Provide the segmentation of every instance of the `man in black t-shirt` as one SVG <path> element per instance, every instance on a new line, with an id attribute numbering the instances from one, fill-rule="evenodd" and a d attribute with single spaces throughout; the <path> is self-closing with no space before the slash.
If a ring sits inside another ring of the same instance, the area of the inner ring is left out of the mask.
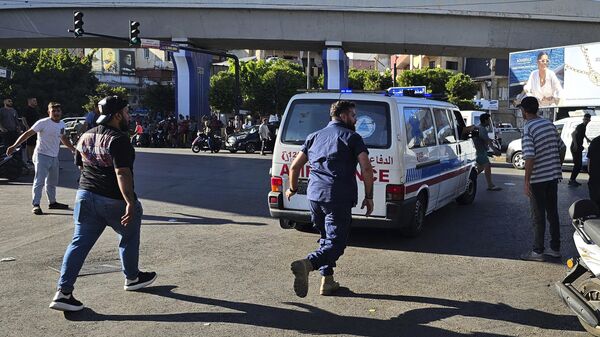
<path id="1" fill-rule="evenodd" d="M 584 137 L 589 143 L 590 141 L 585 134 L 587 125 L 591 119 L 591 114 L 586 113 L 583 119 L 583 123 L 579 124 L 571 135 L 572 136 L 572 140 L 570 148 L 573 157 L 573 161 L 574 165 L 570 179 L 568 185 L 575 187 L 582 185 L 575 180 L 580 171 L 582 166 L 582 161 L 583 143 Z"/>
<path id="2" fill-rule="evenodd" d="M 23 116 L 26 120 L 28 128 L 32 127 L 40 118 L 40 116 L 37 108 L 38 106 L 37 100 L 35 97 L 27 98 L 27 106 L 24 111 Z M 37 133 L 26 140 L 27 148 L 28 162 L 32 164 L 33 155 L 37 140 Z"/>
<path id="3" fill-rule="evenodd" d="M 98 126 L 89 130 L 82 135 L 78 143 L 76 161 L 81 170 L 79 188 L 77 192 L 74 210 L 74 220 L 75 228 L 72 242 L 67 248 L 63 261 L 58 286 L 58 290 L 50 305 L 50 308 L 64 311 L 80 311 L 84 305 L 73 297 L 74 283 L 87 255 L 103 231 L 108 225 L 120 235 L 119 248 L 123 271 L 126 277 L 124 290 L 137 290 L 149 285 L 156 279 L 156 272 L 141 272 L 138 268 L 141 218 L 143 209 L 134 192 L 133 175 L 133 167 L 135 153 L 127 134 L 129 119 L 128 102 L 115 96 L 110 96 L 99 102 L 100 116 L 97 120 Z"/>
<path id="4" fill-rule="evenodd" d="M 596 136 L 591 142 L 588 148 L 587 156 L 588 160 L 588 171 L 589 177 L 588 184 L 590 199 L 594 201 L 600 209 L 600 136 Z"/>

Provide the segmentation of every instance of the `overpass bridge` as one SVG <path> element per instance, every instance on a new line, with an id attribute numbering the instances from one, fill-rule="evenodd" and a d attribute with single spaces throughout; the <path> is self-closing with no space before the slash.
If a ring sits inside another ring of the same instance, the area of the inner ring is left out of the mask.
<path id="1" fill-rule="evenodd" d="M 111 35 L 127 36 L 129 19 L 139 21 L 142 38 L 186 40 L 206 49 L 271 49 L 323 51 L 328 88 L 344 87 L 347 64 L 345 52 L 393 53 L 506 58 L 509 52 L 523 50 L 582 43 L 596 42 L 600 34 L 600 2 L 589 0 L 424 0 L 420 1 L 382 0 L 375 1 L 359 0 L 247 0 L 130 0 L 123 2 L 103 0 L 0 0 L 0 48 L 63 47 L 124 47 L 123 42 L 87 37 L 75 39 L 67 30 L 72 24 L 72 11 L 76 9 L 84 12 L 84 30 Z M 176 55 L 177 81 L 193 81 L 194 71 L 201 62 L 209 62 L 184 54 Z M 185 95 L 178 98 L 178 103 L 185 99 Z"/>

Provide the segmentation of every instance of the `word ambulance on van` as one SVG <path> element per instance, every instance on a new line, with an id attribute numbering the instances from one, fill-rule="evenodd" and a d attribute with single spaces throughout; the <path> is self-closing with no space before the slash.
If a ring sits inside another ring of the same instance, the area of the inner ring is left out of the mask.
<path id="1" fill-rule="evenodd" d="M 422 98 L 365 93 L 303 93 L 292 97 L 283 116 L 275 144 L 271 170 L 271 190 L 267 196 L 271 216 L 277 218 L 283 228 L 306 228 L 310 222 L 309 204 L 305 194 L 311 169 L 308 165 L 301 169 L 297 193 L 288 201 L 284 193 L 289 186 L 289 168 L 308 135 L 326 126 L 330 120 L 329 112 L 331 104 L 339 100 L 348 100 L 355 102 L 357 115 L 356 132 L 361 135 L 368 148 L 370 160 L 374 170 L 374 210 L 370 217 L 365 217 L 361 206 L 352 208 L 353 226 L 388 228 L 398 228 L 406 235 L 415 236 L 422 230 L 426 215 L 454 201 L 464 204 L 472 203 L 476 194 L 477 178 L 475 167 L 475 149 L 470 138 L 463 136 L 465 124 L 458 108 L 452 104 Z M 357 165 L 356 176 L 358 184 L 358 200 L 363 200 L 364 192 L 360 170 Z"/>

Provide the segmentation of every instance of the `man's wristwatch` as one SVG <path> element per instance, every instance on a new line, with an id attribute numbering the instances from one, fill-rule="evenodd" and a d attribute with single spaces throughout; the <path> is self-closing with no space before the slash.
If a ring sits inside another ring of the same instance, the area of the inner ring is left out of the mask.
<path id="1" fill-rule="evenodd" d="M 293 188 L 288 188 L 288 190 L 292 193 L 297 193 L 298 190 L 297 189 L 295 190 L 291 189 Z"/>

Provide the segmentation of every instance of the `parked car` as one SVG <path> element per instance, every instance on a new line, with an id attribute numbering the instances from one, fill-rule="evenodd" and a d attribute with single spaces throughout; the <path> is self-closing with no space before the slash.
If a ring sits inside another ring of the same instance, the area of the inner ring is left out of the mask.
<path id="1" fill-rule="evenodd" d="M 255 125 L 247 129 L 246 129 L 228 136 L 224 147 L 232 153 L 236 153 L 238 151 L 244 151 L 250 154 L 261 150 L 262 143 L 260 137 L 258 133 L 259 125 Z M 269 129 L 271 132 L 272 137 L 272 141 L 268 142 L 266 150 L 272 152 L 274 144 L 274 140 L 276 136 L 276 127 L 272 125 L 268 125 Z"/>
<path id="2" fill-rule="evenodd" d="M 554 122 L 555 126 L 567 148 L 563 165 L 569 166 L 573 165 L 573 160 L 570 148 L 572 138 L 571 134 L 582 121 L 582 117 L 571 117 L 558 120 Z M 524 169 L 525 162 L 522 156 L 522 144 L 520 138 L 511 142 L 508 146 L 506 154 L 506 161 L 518 169 Z M 592 116 L 591 122 L 587 125 L 586 136 L 591 139 L 600 136 L 600 117 Z M 584 145 L 582 165 L 584 169 L 587 168 L 587 141 L 584 141 Z"/>

